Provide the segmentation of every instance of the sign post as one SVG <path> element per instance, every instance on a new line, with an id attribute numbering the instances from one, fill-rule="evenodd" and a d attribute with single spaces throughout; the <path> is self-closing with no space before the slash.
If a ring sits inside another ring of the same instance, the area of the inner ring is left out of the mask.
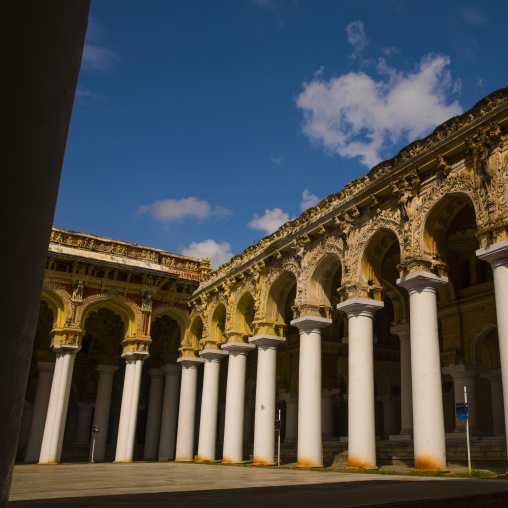
<path id="1" fill-rule="evenodd" d="M 92 444 L 91 459 L 91 463 L 94 463 L 94 457 L 95 439 L 96 433 L 99 432 L 99 426 L 97 425 L 93 425 L 92 428 L 91 432 L 92 438 Z"/>
<path id="2" fill-rule="evenodd" d="M 278 468 L 280 468 L 280 454 L 281 434 L 281 411 L 279 408 L 278 413 L 278 418 L 275 422 L 275 430 L 278 434 L 278 455 L 277 453 Z"/>
<path id="3" fill-rule="evenodd" d="M 456 403 L 456 416 L 461 420 L 466 420 L 466 434 L 467 444 L 468 466 L 470 475 L 472 470 L 471 465 L 470 445 L 469 428 L 468 411 L 467 396 L 467 390 L 465 385 L 464 388 L 464 403 Z"/>

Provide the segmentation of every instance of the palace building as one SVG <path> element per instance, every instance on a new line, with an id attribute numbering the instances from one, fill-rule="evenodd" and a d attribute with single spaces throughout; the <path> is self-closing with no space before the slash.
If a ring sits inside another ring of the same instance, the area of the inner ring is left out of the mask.
<path id="1" fill-rule="evenodd" d="M 78 457 L 89 461 L 91 425 L 97 425 L 94 460 L 161 460 L 242 462 L 251 455 L 255 465 L 275 463 L 274 424 L 277 409 L 282 409 L 284 447 L 293 451 L 300 467 L 320 467 L 329 448 L 342 454 L 350 468 L 377 468 L 380 450 L 411 450 L 408 460 L 418 470 L 446 469 L 447 457 L 465 438 L 465 421 L 455 419 L 455 404 L 463 401 L 467 389 L 469 425 L 474 444 L 488 458 L 506 462 L 506 429 L 508 406 L 508 88 L 489 94 L 469 111 L 438 126 L 430 135 L 403 148 L 395 157 L 380 164 L 212 272 L 207 259 L 198 260 L 124 242 L 54 228 L 51 238 L 18 455 L 20 460 L 45 464 Z"/>

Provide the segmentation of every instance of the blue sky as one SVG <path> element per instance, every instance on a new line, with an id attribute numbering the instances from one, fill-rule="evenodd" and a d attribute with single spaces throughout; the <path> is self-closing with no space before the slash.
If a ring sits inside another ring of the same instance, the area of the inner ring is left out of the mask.
<path id="1" fill-rule="evenodd" d="M 356 177 L 367 172 L 373 164 L 390 157 L 408 143 L 429 133 L 436 125 L 469 108 L 488 93 L 508 85 L 506 62 L 508 1 L 480 2 L 396 0 L 188 0 L 170 1 L 92 0 L 86 43 L 70 127 L 54 223 L 58 227 L 120 239 L 198 257 L 210 256 L 214 267 L 244 249 Z"/>

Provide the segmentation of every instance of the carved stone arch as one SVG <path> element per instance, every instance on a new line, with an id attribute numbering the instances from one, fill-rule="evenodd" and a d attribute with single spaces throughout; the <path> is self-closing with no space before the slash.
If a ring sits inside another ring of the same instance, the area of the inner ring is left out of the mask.
<path id="1" fill-rule="evenodd" d="M 190 325 L 190 319 L 188 314 L 183 310 L 177 307 L 170 305 L 165 305 L 152 311 L 151 316 L 151 322 L 163 315 L 167 315 L 173 318 L 179 324 L 180 330 L 180 343 L 183 344 Z"/>
<path id="2" fill-rule="evenodd" d="M 224 331 L 226 330 L 227 319 L 229 302 L 227 297 L 223 292 L 219 292 L 215 297 L 209 305 L 208 310 L 206 328 L 207 332 L 206 336 L 210 337 L 214 335 L 213 326 L 214 316 L 216 312 L 218 307 L 223 306 L 225 310 L 225 314 Z"/>
<path id="3" fill-rule="evenodd" d="M 46 302 L 53 313 L 53 328 L 62 328 L 66 326 L 66 323 L 71 323 L 72 321 L 74 309 L 71 297 L 64 287 L 52 282 L 44 281 L 41 298 Z"/>
<path id="4" fill-rule="evenodd" d="M 200 315 L 196 315 L 193 319 L 192 316 L 189 327 L 189 332 L 187 335 L 185 345 L 191 347 L 195 350 L 201 349 L 201 345 L 200 343 L 203 337 L 204 325 L 202 317 Z"/>
<path id="5" fill-rule="evenodd" d="M 117 295 L 95 295 L 84 299 L 77 310 L 75 322 L 83 329 L 87 318 L 91 312 L 102 307 L 108 308 L 120 316 L 124 324 L 124 337 L 131 337 L 143 335 L 143 321 L 141 309 L 132 301 L 125 297 Z"/>
<path id="6" fill-rule="evenodd" d="M 252 335 L 252 323 L 254 319 L 255 307 L 255 289 L 252 287 L 244 287 L 238 294 L 232 302 L 233 316 L 231 326 L 231 331 L 240 332 L 245 335 Z"/>
<path id="7" fill-rule="evenodd" d="M 465 363 L 469 363 L 473 365 L 478 365 L 480 355 L 487 359 L 487 365 L 483 365 L 488 369 L 491 369 L 499 367 L 499 351 L 493 351 L 493 344 L 487 344 L 486 341 L 491 332 L 497 329 L 496 324 L 486 321 L 482 321 L 469 332 L 465 339 Z"/>
<path id="8" fill-rule="evenodd" d="M 394 321 L 400 321 L 404 319 L 409 319 L 408 309 L 406 301 L 403 293 L 398 286 L 392 284 L 384 278 L 383 281 L 383 286 L 385 286 L 385 296 L 389 297 L 392 302 L 394 313 Z"/>

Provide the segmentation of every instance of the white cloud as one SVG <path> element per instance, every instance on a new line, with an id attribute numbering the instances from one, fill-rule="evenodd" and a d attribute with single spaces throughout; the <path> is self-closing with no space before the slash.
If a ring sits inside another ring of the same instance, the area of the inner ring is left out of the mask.
<path id="1" fill-rule="evenodd" d="M 265 214 L 261 217 L 257 214 L 255 214 L 253 220 L 247 224 L 252 229 L 262 230 L 269 234 L 275 232 L 280 226 L 289 220 L 289 215 L 278 208 L 272 209 L 274 210 L 265 209 Z"/>
<path id="2" fill-rule="evenodd" d="M 379 60 L 377 70 L 385 78 L 378 81 L 364 72 L 351 72 L 335 78 L 325 79 L 321 70 L 317 72 L 311 82 L 302 84 L 304 89 L 296 98 L 296 104 L 303 111 L 304 117 L 302 128 L 305 135 L 313 142 L 322 146 L 327 150 L 348 158 L 359 157 L 362 163 L 370 168 L 388 155 L 393 155 L 392 149 L 395 144 L 406 143 L 428 133 L 431 128 L 453 116 L 460 114 L 463 110 L 457 100 L 448 105 L 449 95 L 460 88 L 460 83 L 452 80 L 448 67 L 451 59 L 443 55 L 428 54 L 424 57 L 413 72 L 404 72 L 388 66 L 383 58 Z"/>
<path id="3" fill-rule="evenodd" d="M 284 157 L 277 157 L 275 158 L 271 158 L 270 160 L 277 165 L 280 165 L 284 159 Z"/>
<path id="4" fill-rule="evenodd" d="M 365 31 L 363 22 L 359 20 L 352 22 L 345 27 L 346 32 L 348 41 L 353 47 L 353 58 L 356 58 L 361 52 L 368 44 L 368 39 Z"/>
<path id="5" fill-rule="evenodd" d="M 300 207 L 302 212 L 311 207 L 316 206 L 319 202 L 319 198 L 315 195 L 310 193 L 308 189 L 305 189 L 302 194 L 302 202 L 301 200 Z"/>
<path id="6" fill-rule="evenodd" d="M 83 52 L 82 61 L 82 68 L 102 71 L 110 69 L 118 58 L 115 52 L 105 47 L 100 43 L 104 35 L 104 31 L 102 27 L 92 15 L 89 19 Z"/>
<path id="7" fill-rule="evenodd" d="M 154 203 L 146 205 L 141 205 L 138 210 L 139 215 L 147 213 L 151 215 L 153 219 L 161 221 L 167 221 L 180 220 L 190 216 L 201 220 L 212 217 L 219 218 L 223 218 L 231 214 L 229 210 L 219 206 L 213 207 L 207 202 L 195 197 L 190 197 L 177 200 L 173 199 L 168 199 L 161 201 L 155 201 Z"/>
<path id="8" fill-rule="evenodd" d="M 185 256 L 189 256 L 197 258 L 203 258 L 205 257 L 210 259 L 212 269 L 215 269 L 222 264 L 228 261 L 233 255 L 230 244 L 227 242 L 218 243 L 211 239 L 209 239 L 202 242 L 193 242 L 187 247 L 181 249 L 181 254 Z"/>

